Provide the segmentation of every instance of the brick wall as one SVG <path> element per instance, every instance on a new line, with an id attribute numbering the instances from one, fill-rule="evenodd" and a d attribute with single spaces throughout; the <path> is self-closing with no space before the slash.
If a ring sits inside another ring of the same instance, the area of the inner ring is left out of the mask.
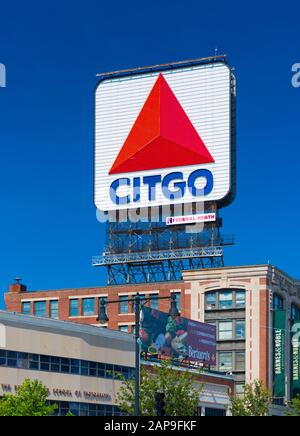
<path id="1" fill-rule="evenodd" d="M 137 293 L 148 295 L 150 293 L 157 294 L 161 297 L 170 297 L 172 292 L 180 292 L 181 296 L 181 316 L 190 317 L 191 310 L 190 305 L 190 295 L 185 294 L 186 285 L 182 282 L 169 282 L 167 283 L 159 283 L 102 287 L 37 291 L 28 291 L 24 285 L 19 285 L 18 289 L 10 287 L 9 292 L 5 294 L 5 298 L 6 310 L 10 312 L 22 312 L 22 302 L 31 302 L 31 308 L 30 313 L 34 316 L 34 301 L 46 301 L 46 311 L 48 318 L 50 315 L 50 301 L 54 299 L 58 299 L 59 315 L 59 320 L 66 320 L 86 324 L 97 324 L 97 318 L 99 307 L 99 301 L 101 297 L 107 297 L 108 301 L 119 300 L 119 294 L 131 296 Z M 120 323 L 130 325 L 134 324 L 134 315 L 130 309 L 128 314 L 119 314 L 119 303 L 107 304 L 107 313 L 109 318 L 108 327 L 114 329 L 118 329 Z M 95 308 L 94 315 L 90 316 L 83 316 L 82 300 L 89 297 L 95 299 Z M 79 302 L 79 313 L 77 317 L 70 317 L 70 297 L 78 298 Z M 160 300 L 158 309 L 168 313 L 170 306 L 170 300 Z"/>

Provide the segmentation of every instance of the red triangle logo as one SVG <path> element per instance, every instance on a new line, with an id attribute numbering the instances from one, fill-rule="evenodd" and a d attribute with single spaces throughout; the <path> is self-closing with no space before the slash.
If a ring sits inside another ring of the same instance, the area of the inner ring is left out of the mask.
<path id="1" fill-rule="evenodd" d="M 133 126 L 109 173 L 114 174 L 172 167 L 210 163 L 214 162 L 213 158 L 193 125 L 162 74 L 160 74 L 156 81 Z"/>

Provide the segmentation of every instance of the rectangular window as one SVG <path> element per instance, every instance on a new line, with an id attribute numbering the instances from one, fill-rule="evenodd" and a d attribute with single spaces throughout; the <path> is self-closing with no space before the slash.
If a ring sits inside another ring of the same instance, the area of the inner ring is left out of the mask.
<path id="1" fill-rule="evenodd" d="M 245 352 L 236 352 L 235 357 L 235 370 L 238 371 L 245 371 Z"/>
<path id="2" fill-rule="evenodd" d="M 42 317 L 46 317 L 46 301 L 38 301 L 34 303 L 34 312 L 35 316 Z"/>
<path id="3" fill-rule="evenodd" d="M 230 291 L 223 291 L 219 293 L 219 309 L 230 309 L 233 307 L 232 292 Z"/>
<path id="4" fill-rule="evenodd" d="M 226 372 L 231 372 L 233 368 L 233 365 L 232 352 L 219 352 L 219 371 Z"/>
<path id="5" fill-rule="evenodd" d="M 245 306 L 245 291 L 236 291 L 236 308 L 244 308 Z"/>
<path id="6" fill-rule="evenodd" d="M 4 350 L 0 350 L 0 366 L 6 366 L 7 364 L 7 352 Z"/>
<path id="7" fill-rule="evenodd" d="M 75 317 L 79 316 L 79 300 L 77 299 L 70 299 L 70 307 L 69 316 L 71 317 Z"/>
<path id="8" fill-rule="evenodd" d="M 273 309 L 275 310 L 279 310 L 283 309 L 284 304 L 283 303 L 283 298 L 277 294 L 274 294 L 273 299 Z"/>
<path id="9" fill-rule="evenodd" d="M 245 385 L 243 384 L 236 384 L 235 391 L 237 396 L 242 398 L 244 394 Z"/>
<path id="10" fill-rule="evenodd" d="M 294 304 L 292 304 L 291 309 L 291 318 L 293 321 L 300 320 L 300 311 L 298 307 Z"/>
<path id="11" fill-rule="evenodd" d="M 50 318 L 54 319 L 58 319 L 59 318 L 58 309 L 58 300 L 54 300 L 50 301 Z"/>
<path id="12" fill-rule="evenodd" d="M 128 333 L 129 329 L 129 326 L 127 325 L 121 325 L 123 326 L 119 326 L 119 331 Z"/>
<path id="13" fill-rule="evenodd" d="M 128 309 L 128 297 L 126 296 L 119 296 L 119 313 L 122 314 L 127 314 L 129 310 Z"/>
<path id="14" fill-rule="evenodd" d="M 31 303 L 29 302 L 23 302 L 22 305 L 22 313 L 25 315 L 30 315 L 31 313 Z"/>
<path id="15" fill-rule="evenodd" d="M 216 292 L 209 292 L 205 294 L 206 308 L 208 310 L 212 310 L 216 309 Z"/>
<path id="16" fill-rule="evenodd" d="M 220 321 L 219 324 L 219 340 L 231 340 L 233 336 L 233 331 L 232 329 L 233 325 L 232 321 Z"/>
<path id="17" fill-rule="evenodd" d="M 181 293 L 179 292 L 175 292 L 174 295 L 175 295 L 177 308 L 180 313 L 181 310 Z"/>
<path id="18" fill-rule="evenodd" d="M 159 302 L 158 298 L 158 294 L 150 294 L 150 307 L 153 309 L 158 310 L 158 306 Z"/>
<path id="19" fill-rule="evenodd" d="M 50 356 L 42 355 L 40 357 L 40 369 L 43 371 L 49 371 L 50 369 Z"/>
<path id="20" fill-rule="evenodd" d="M 91 316 L 95 315 L 95 299 L 93 298 L 86 298 L 84 299 L 83 300 L 83 316 Z"/>
<path id="21" fill-rule="evenodd" d="M 239 340 L 240 339 L 245 339 L 245 320 L 236 320 L 235 329 L 235 338 Z"/>

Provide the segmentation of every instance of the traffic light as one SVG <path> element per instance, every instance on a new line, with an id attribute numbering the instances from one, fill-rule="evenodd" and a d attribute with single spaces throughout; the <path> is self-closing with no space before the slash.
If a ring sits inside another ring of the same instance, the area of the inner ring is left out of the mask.
<path id="1" fill-rule="evenodd" d="M 165 394 L 160 392 L 156 392 L 155 395 L 155 404 L 157 415 L 158 416 L 165 416 L 165 404 L 166 406 L 165 399 Z"/>

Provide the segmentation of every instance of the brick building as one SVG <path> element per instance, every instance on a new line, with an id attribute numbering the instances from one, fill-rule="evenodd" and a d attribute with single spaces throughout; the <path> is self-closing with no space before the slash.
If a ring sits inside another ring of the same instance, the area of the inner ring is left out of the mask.
<path id="1" fill-rule="evenodd" d="M 217 325 L 217 364 L 215 369 L 228 373 L 233 373 L 237 384 L 237 391 L 241 393 L 244 383 L 260 379 L 272 390 L 277 403 L 281 404 L 289 400 L 292 392 L 291 355 L 291 327 L 293 322 L 300 319 L 300 282 L 272 265 L 255 265 L 195 270 L 183 272 L 183 281 L 146 284 L 44 291 L 28 291 L 23 284 L 13 284 L 5 296 L 6 308 L 11 311 L 87 324 L 97 325 L 97 315 L 100 298 L 105 298 L 109 301 L 119 299 L 119 303 L 108 305 L 109 328 L 130 332 L 134 323 L 133 311 L 123 299 L 138 292 L 146 297 L 150 295 L 168 296 L 175 293 L 182 316 Z M 283 355 L 284 386 L 279 394 L 274 391 L 274 315 L 279 311 L 285 311 L 285 337 Z M 169 311 L 169 300 L 154 301 L 150 304 L 162 311 Z"/>

